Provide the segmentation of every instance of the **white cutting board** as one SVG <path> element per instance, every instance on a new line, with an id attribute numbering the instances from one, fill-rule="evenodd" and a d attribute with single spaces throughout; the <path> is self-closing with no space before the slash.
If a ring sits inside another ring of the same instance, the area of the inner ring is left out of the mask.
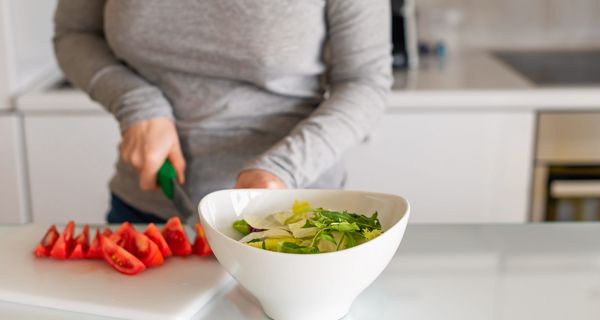
<path id="1" fill-rule="evenodd" d="M 136 276 L 127 276 L 119 273 L 102 260 L 66 260 L 62 261 L 45 258 L 37 258 L 32 255 L 33 250 L 45 233 L 48 226 L 28 225 L 26 226 L 0 226 L 0 300 L 38 306 L 126 319 L 187 319 L 196 313 L 215 295 L 227 285 L 232 279 L 215 259 L 195 256 L 167 258 L 163 266 L 147 269 Z M 90 235 L 95 234 L 95 228 L 91 228 Z M 58 229 L 62 232 L 62 226 Z"/>

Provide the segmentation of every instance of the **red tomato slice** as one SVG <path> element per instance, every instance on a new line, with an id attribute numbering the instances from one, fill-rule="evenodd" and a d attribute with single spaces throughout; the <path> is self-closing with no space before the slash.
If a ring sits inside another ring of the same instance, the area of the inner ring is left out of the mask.
<path id="1" fill-rule="evenodd" d="M 74 243 L 74 247 L 69 257 L 71 259 L 84 259 L 89 248 L 89 227 L 86 223 L 81 233 L 75 238 Z"/>
<path id="2" fill-rule="evenodd" d="M 172 255 L 172 252 L 168 245 L 166 241 L 155 224 L 151 223 L 150 223 L 144 233 L 144 235 L 145 235 L 157 245 L 161 253 L 164 258 L 168 257 Z"/>
<path id="3" fill-rule="evenodd" d="M 131 234 L 130 245 L 131 249 L 130 253 L 142 261 L 147 267 L 151 267 L 156 266 L 163 264 L 164 259 L 157 245 L 146 236 L 136 231 Z"/>
<path id="4" fill-rule="evenodd" d="M 82 246 L 83 245 L 77 244 L 76 244 L 74 248 L 69 257 L 69 259 L 84 259 L 85 257 L 85 251 Z"/>
<path id="5" fill-rule="evenodd" d="M 134 275 L 143 271 L 146 267 L 140 260 L 123 248 L 119 246 L 109 238 L 101 235 L 100 241 L 104 260 L 115 269 L 123 274 Z"/>
<path id="6" fill-rule="evenodd" d="M 166 241 L 173 254 L 177 256 L 186 256 L 192 253 L 192 248 L 189 241 L 184 229 L 179 218 L 177 217 L 171 217 L 167 222 L 162 231 L 162 234 Z"/>
<path id="7" fill-rule="evenodd" d="M 100 239 L 101 235 L 99 229 L 96 229 L 96 235 L 89 248 L 87 252 L 85 257 L 88 259 L 102 259 L 102 252 L 100 244 Z"/>
<path id="8" fill-rule="evenodd" d="M 40 242 L 37 246 L 34 251 L 34 255 L 38 257 L 45 257 L 49 256 L 52 249 L 59 237 L 59 234 L 57 230 L 55 225 L 52 225 L 48 230 Z"/>
<path id="9" fill-rule="evenodd" d="M 64 230 L 62 234 L 58 239 L 51 250 L 50 255 L 52 258 L 61 259 L 66 259 L 70 254 L 72 250 L 73 246 L 73 233 L 75 225 L 74 221 L 69 221 Z"/>
<path id="10" fill-rule="evenodd" d="M 109 227 L 107 227 L 102 231 L 102 235 L 106 236 L 107 237 L 111 236 L 113 232 L 112 231 Z"/>
<path id="11" fill-rule="evenodd" d="M 213 253 L 210 247 L 206 238 L 205 233 L 201 225 L 196 223 L 195 227 L 196 233 L 197 233 L 193 247 L 193 250 L 196 255 L 203 256 L 209 256 Z"/>
<path id="12" fill-rule="evenodd" d="M 132 240 L 132 233 L 137 232 L 135 229 L 129 222 L 123 222 L 120 226 L 115 232 L 110 235 L 110 239 L 114 241 L 117 245 L 122 247 L 128 251 L 132 249 L 130 244 Z"/>

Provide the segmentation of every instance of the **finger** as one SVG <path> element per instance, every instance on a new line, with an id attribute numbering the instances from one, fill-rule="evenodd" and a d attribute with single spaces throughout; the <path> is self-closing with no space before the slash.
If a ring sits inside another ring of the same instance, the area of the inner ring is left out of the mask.
<path id="1" fill-rule="evenodd" d="M 127 160 L 139 173 L 144 165 L 142 158 L 142 154 L 139 152 L 134 152 L 129 155 Z"/>
<path id="2" fill-rule="evenodd" d="M 234 188 L 237 189 L 247 188 L 247 180 L 249 179 L 246 179 L 247 173 L 248 172 L 244 171 L 238 174 Z"/>
<path id="3" fill-rule="evenodd" d="M 180 143 L 176 142 L 168 155 L 168 158 L 172 164 L 177 174 L 178 181 L 181 185 L 185 183 L 185 171 L 186 163 L 185 159 L 181 150 Z"/>
<path id="4" fill-rule="evenodd" d="M 248 188 L 248 184 L 243 181 L 239 179 L 236 182 L 236 183 L 234 187 L 235 189 L 239 189 Z"/>
<path id="5" fill-rule="evenodd" d="M 160 167 L 164 161 L 164 158 L 156 155 L 150 155 L 146 156 L 142 167 L 140 171 L 140 189 L 148 191 L 157 189 L 156 176 L 158 171 Z"/>
<path id="6" fill-rule="evenodd" d="M 123 141 L 120 146 L 120 151 L 121 157 L 123 161 L 133 167 L 136 171 L 140 171 L 143 164 L 142 155 L 141 151 L 137 148 L 136 144 L 130 141 Z"/>

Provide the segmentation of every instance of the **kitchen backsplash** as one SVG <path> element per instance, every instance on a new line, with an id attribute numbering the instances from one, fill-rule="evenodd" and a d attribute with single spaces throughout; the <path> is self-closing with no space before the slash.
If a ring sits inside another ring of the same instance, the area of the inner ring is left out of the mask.
<path id="1" fill-rule="evenodd" d="M 443 39 L 449 47 L 518 48 L 600 48 L 600 1 L 596 0 L 416 0 L 418 10 L 420 37 L 431 42 Z"/>

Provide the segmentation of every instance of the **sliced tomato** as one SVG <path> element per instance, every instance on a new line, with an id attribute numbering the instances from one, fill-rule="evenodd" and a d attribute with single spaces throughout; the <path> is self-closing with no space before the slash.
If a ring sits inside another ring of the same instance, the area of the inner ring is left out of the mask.
<path id="1" fill-rule="evenodd" d="M 96 235 L 92 242 L 91 243 L 85 257 L 88 259 L 102 259 L 102 252 L 100 244 L 101 239 L 100 241 L 101 234 L 99 229 L 96 229 Z"/>
<path id="2" fill-rule="evenodd" d="M 106 236 L 107 237 L 111 236 L 113 232 L 112 231 L 109 227 L 107 227 L 102 231 L 102 235 Z"/>
<path id="3" fill-rule="evenodd" d="M 81 245 L 77 244 L 78 245 L 75 245 L 69 257 L 69 259 L 84 259 L 86 254 L 85 252 L 86 252 Z"/>
<path id="4" fill-rule="evenodd" d="M 151 240 L 146 236 L 139 232 L 135 231 L 131 234 L 130 245 L 131 249 L 129 252 L 131 253 L 146 265 L 146 267 L 150 267 L 157 266 L 163 264 L 164 259 L 157 245 Z"/>
<path id="5" fill-rule="evenodd" d="M 107 237 L 109 238 L 118 245 L 123 242 L 121 235 L 114 233 Z"/>
<path id="6" fill-rule="evenodd" d="M 146 229 L 144 234 L 157 245 L 161 253 L 164 258 L 171 256 L 172 252 L 167 243 L 165 239 L 158 229 L 154 223 L 150 223 Z"/>
<path id="7" fill-rule="evenodd" d="M 60 236 L 55 225 L 52 225 L 48 230 L 40 242 L 37 246 L 34 251 L 34 255 L 38 257 L 45 257 L 49 256 L 52 249 L 54 245 Z"/>
<path id="8" fill-rule="evenodd" d="M 52 249 L 49 255 L 53 258 L 60 259 L 66 259 L 70 254 L 72 250 L 73 246 L 73 234 L 75 226 L 74 221 L 69 221 L 65 228 L 63 232 L 57 240 Z"/>
<path id="9" fill-rule="evenodd" d="M 123 222 L 115 232 L 110 235 L 110 239 L 114 241 L 117 245 L 122 247 L 129 251 L 132 249 L 130 244 L 132 239 L 132 234 L 136 231 L 134 227 L 128 222 Z"/>
<path id="10" fill-rule="evenodd" d="M 192 248 L 184 229 L 179 218 L 177 217 L 171 217 L 167 222 L 162 231 L 162 234 L 166 241 L 173 254 L 177 256 L 186 256 L 192 253 Z"/>
<path id="11" fill-rule="evenodd" d="M 114 234 L 123 235 L 127 234 L 134 228 L 131 223 L 127 222 L 123 222 L 117 229 L 114 233 Z"/>
<path id="12" fill-rule="evenodd" d="M 71 259 L 84 259 L 89 248 L 89 227 L 86 223 L 81 233 L 74 239 L 74 247 L 69 257 Z"/>
<path id="13" fill-rule="evenodd" d="M 100 242 L 102 250 L 102 255 L 105 261 L 115 269 L 123 274 L 134 275 L 143 271 L 146 267 L 140 260 L 123 248 L 119 246 L 109 238 L 105 236 L 100 237 Z"/>
<path id="14" fill-rule="evenodd" d="M 196 236 L 193 247 L 193 251 L 196 255 L 203 256 L 209 256 L 213 253 L 209 245 L 203 229 L 201 225 L 196 223 L 195 228 L 196 232 Z"/>

